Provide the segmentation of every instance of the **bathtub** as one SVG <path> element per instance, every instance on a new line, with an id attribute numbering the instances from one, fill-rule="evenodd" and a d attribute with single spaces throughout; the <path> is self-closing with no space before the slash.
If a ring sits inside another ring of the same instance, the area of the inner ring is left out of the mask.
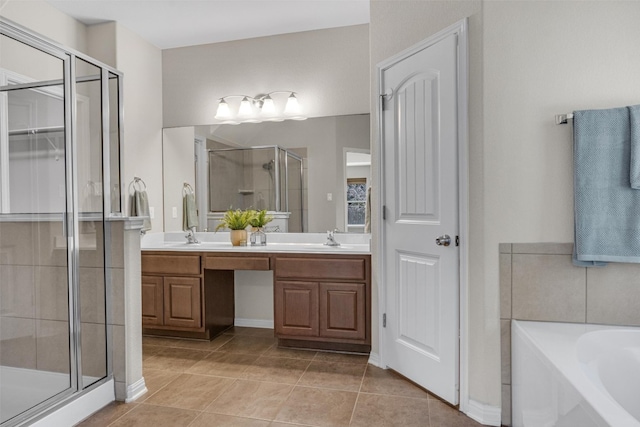
<path id="1" fill-rule="evenodd" d="M 549 426 L 572 427 L 610 426 L 615 427 L 640 427 L 640 328 L 579 324 L 522 321 L 512 320 L 512 427 L 545 427 Z"/>

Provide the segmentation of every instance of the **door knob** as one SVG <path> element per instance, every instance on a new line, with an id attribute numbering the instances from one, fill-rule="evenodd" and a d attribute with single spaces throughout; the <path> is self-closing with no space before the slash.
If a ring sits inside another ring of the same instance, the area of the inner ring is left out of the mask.
<path id="1" fill-rule="evenodd" d="M 451 239 L 449 235 L 446 234 L 442 236 L 436 238 L 436 245 L 443 246 L 449 246 L 451 243 Z"/>

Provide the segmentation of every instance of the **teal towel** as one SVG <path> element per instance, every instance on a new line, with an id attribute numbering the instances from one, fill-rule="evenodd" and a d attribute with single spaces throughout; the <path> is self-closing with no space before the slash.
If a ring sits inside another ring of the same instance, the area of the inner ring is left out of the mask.
<path id="1" fill-rule="evenodd" d="M 149 212 L 149 206 L 148 197 L 146 191 L 142 190 L 135 190 L 133 198 L 132 209 L 132 216 L 142 216 L 146 217 L 143 221 L 143 226 L 141 231 L 145 232 L 151 229 L 151 224 Z"/>
<path id="2" fill-rule="evenodd" d="M 631 140 L 630 117 L 630 109 L 625 107 L 603 110 L 574 111 L 574 197 L 575 231 L 574 264 L 582 266 L 601 265 L 607 262 L 627 262 L 640 263 L 640 192 L 631 188 L 630 183 Z"/>
<path id="3" fill-rule="evenodd" d="M 628 107 L 630 116 L 630 141 L 631 145 L 630 150 L 631 150 L 630 159 L 630 184 L 633 189 L 640 189 L 640 105 L 636 105 Z"/>
<path id="4" fill-rule="evenodd" d="M 197 211 L 195 195 L 192 193 L 188 193 L 183 195 L 183 230 L 186 231 L 190 229 L 194 228 L 198 226 L 198 215 Z"/>

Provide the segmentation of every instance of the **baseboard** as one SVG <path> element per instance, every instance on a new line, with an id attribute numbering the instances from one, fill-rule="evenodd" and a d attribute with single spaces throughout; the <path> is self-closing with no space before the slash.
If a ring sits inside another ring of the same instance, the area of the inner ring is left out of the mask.
<path id="1" fill-rule="evenodd" d="M 372 352 L 371 352 L 369 356 L 369 358 L 368 363 L 372 365 L 377 367 L 382 368 L 382 367 L 380 364 L 380 358 L 378 353 Z"/>
<path id="2" fill-rule="evenodd" d="M 115 400 L 114 391 L 114 381 L 110 380 L 65 405 L 57 410 L 33 423 L 31 427 L 69 426 L 75 425 Z"/>
<path id="3" fill-rule="evenodd" d="M 125 399 L 125 403 L 129 403 L 135 400 L 147 392 L 145 381 L 143 376 L 142 378 L 127 387 L 126 397 Z"/>
<path id="4" fill-rule="evenodd" d="M 471 399 L 469 399 L 467 406 L 467 410 L 466 414 L 467 416 L 484 425 L 493 426 L 501 426 L 501 408 L 497 406 L 493 406 L 480 403 Z"/>
<path id="5" fill-rule="evenodd" d="M 244 327 L 263 328 L 270 329 L 274 329 L 274 324 L 273 320 L 252 319 L 238 318 L 234 318 L 234 326 Z"/>

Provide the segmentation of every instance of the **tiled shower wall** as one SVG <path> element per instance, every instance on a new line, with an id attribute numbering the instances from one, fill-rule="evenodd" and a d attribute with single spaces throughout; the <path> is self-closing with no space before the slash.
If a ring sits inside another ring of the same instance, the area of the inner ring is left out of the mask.
<path id="1" fill-rule="evenodd" d="M 573 243 L 530 243 L 526 244 L 500 244 L 500 285 L 502 392 L 502 425 L 511 426 L 511 319 L 524 320 L 640 326 L 640 265 L 611 263 L 605 267 L 574 267 L 572 261 Z"/>
<path id="2" fill-rule="evenodd" d="M 3 243 L 0 247 L 0 346 L 0 365 L 65 373 L 69 372 L 69 340 L 66 242 L 63 238 L 62 224 L 58 222 L 1 222 L 0 227 Z M 106 356 L 105 327 L 105 285 L 102 272 L 104 260 L 101 223 L 91 224 L 95 242 L 86 246 L 81 243 L 79 272 L 81 293 L 83 371 L 86 375 L 104 377 L 104 361 Z M 111 224 L 111 249 L 109 270 L 111 282 L 106 288 L 111 300 L 108 326 L 112 331 L 114 339 L 114 349 L 124 348 L 124 297 L 123 226 L 121 222 Z M 114 357 L 114 372 L 123 362 L 118 357 Z"/>

